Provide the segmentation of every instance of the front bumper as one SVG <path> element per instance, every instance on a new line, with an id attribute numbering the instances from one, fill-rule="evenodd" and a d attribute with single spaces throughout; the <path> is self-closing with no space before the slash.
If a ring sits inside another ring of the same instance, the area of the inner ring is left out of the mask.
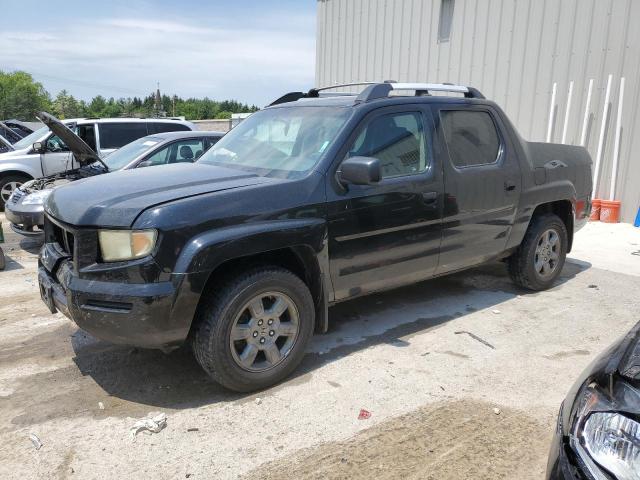
<path id="1" fill-rule="evenodd" d="M 553 437 L 548 459 L 546 477 L 547 480 L 581 480 L 584 478 L 579 472 L 575 464 L 575 459 L 563 434 L 563 419 L 562 415 L 563 411 L 563 407 L 561 407 L 556 430 Z"/>
<path id="2" fill-rule="evenodd" d="M 17 203 L 9 202 L 5 205 L 5 214 L 8 221 L 10 222 L 12 230 L 21 235 L 32 237 L 43 237 L 44 212 L 44 208 L 42 204 L 36 205 L 23 205 L 19 199 Z"/>
<path id="3" fill-rule="evenodd" d="M 150 348 L 170 349 L 183 343 L 188 335 L 196 305 L 188 293 L 193 290 L 187 275 L 162 275 L 154 281 L 140 282 L 146 277 L 151 280 L 149 272 L 155 268 L 154 259 L 149 258 L 112 266 L 92 266 L 78 269 L 69 251 L 57 243 L 47 241 L 42 247 L 39 260 L 38 279 L 42 299 L 53 313 L 59 311 L 71 319 L 81 328 L 96 337 L 114 343 Z"/>

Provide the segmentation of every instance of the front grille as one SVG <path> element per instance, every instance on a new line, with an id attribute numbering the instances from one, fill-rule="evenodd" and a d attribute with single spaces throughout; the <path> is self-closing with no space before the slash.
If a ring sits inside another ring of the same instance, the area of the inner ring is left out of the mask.
<path id="1" fill-rule="evenodd" d="M 51 222 L 50 224 L 52 231 L 52 235 L 54 240 L 61 248 L 63 252 L 73 257 L 75 240 L 73 233 Z"/>

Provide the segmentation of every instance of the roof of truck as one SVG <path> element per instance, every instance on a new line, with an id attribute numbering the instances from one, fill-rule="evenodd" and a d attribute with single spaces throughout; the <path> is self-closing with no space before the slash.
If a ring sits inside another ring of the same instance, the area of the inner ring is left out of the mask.
<path id="1" fill-rule="evenodd" d="M 418 98 L 421 102 L 440 102 L 444 101 L 456 103 L 464 103 L 475 100 L 485 100 L 484 96 L 475 88 L 467 86 L 444 83 L 402 83 L 388 81 L 384 82 L 363 82 L 335 85 L 311 89 L 307 92 L 290 92 L 275 100 L 268 106 L 275 106 L 285 104 L 291 105 L 336 106 L 353 106 L 374 101 L 393 101 L 393 103 L 405 103 L 410 100 L 413 104 Z M 366 87 L 359 93 L 331 92 L 327 90 L 342 89 L 364 85 Z"/>

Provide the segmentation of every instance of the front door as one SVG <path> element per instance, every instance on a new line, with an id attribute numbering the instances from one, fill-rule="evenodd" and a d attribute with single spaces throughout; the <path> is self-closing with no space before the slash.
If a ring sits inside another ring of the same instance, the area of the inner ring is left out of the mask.
<path id="1" fill-rule="evenodd" d="M 43 171 L 43 175 L 45 176 L 64 171 L 72 167 L 72 155 L 65 143 L 56 135 L 52 134 L 47 139 L 45 143 L 45 152 L 41 154 L 41 159 Z"/>
<path id="2" fill-rule="evenodd" d="M 342 160 L 352 156 L 365 156 L 379 158 L 382 168 L 382 180 L 376 185 L 346 185 L 344 189 L 336 188 L 333 178 L 329 178 L 328 195 L 329 243 L 330 269 L 336 300 L 347 298 L 416 281 L 431 276 L 436 268 L 441 237 L 442 178 L 440 169 L 435 160 L 432 147 L 433 125 L 427 111 L 417 104 L 376 109 L 365 117 L 339 155 Z"/>
<path id="3" fill-rule="evenodd" d="M 499 118 L 491 107 L 464 106 L 454 109 L 444 106 L 435 110 L 435 120 L 438 125 L 438 138 L 442 147 L 444 179 L 443 235 L 437 274 L 444 273 L 481 263 L 503 252 L 514 221 L 521 184 L 520 171 L 515 151 L 500 133 Z"/>

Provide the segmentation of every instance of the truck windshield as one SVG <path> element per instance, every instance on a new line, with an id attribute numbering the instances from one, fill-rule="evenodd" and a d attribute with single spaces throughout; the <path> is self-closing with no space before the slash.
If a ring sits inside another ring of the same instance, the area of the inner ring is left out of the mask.
<path id="1" fill-rule="evenodd" d="M 202 156 L 198 163 L 216 165 L 254 172 L 262 176 L 270 176 L 282 178 L 299 178 L 307 174 L 316 165 L 333 141 L 350 114 L 350 109 L 337 107 L 300 107 L 296 106 L 267 109 L 255 113 L 242 122 L 228 133 L 208 151 Z"/>

